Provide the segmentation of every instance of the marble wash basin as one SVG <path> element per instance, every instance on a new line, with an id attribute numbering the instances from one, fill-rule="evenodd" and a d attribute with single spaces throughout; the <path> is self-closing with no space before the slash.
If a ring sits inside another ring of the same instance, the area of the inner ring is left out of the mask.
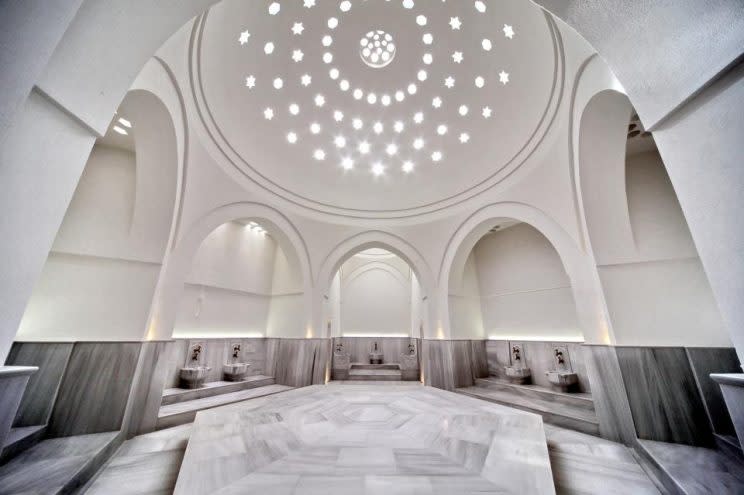
<path id="1" fill-rule="evenodd" d="M 203 386 L 207 375 L 211 368 L 206 366 L 198 366 L 194 367 L 185 367 L 180 369 L 179 375 L 181 388 L 186 388 L 190 389 L 199 388 Z"/>
<path id="2" fill-rule="evenodd" d="M 347 353 L 334 353 L 333 357 L 332 368 L 332 379 L 337 380 L 349 380 L 349 372 L 351 365 L 351 356 Z"/>
<path id="3" fill-rule="evenodd" d="M 249 363 L 229 363 L 223 365 L 223 375 L 225 381 L 239 381 L 243 380 L 247 372 L 250 365 Z"/>
<path id="4" fill-rule="evenodd" d="M 420 379 L 418 356 L 415 354 L 400 354 L 399 365 L 401 372 L 401 379 L 405 381 L 416 381 Z"/>
<path id="5" fill-rule="evenodd" d="M 530 368 L 526 367 L 520 367 L 508 366 L 504 368 L 507 379 L 513 383 L 521 384 L 525 384 L 530 382 L 531 376 L 531 372 Z"/>
<path id="6" fill-rule="evenodd" d="M 370 364 L 382 364 L 383 362 L 383 354 L 378 352 L 372 352 L 369 354 Z"/>
<path id="7" fill-rule="evenodd" d="M 578 383 L 578 377 L 576 373 L 565 371 L 549 371 L 545 373 L 552 387 L 556 390 L 567 392 L 569 388 Z"/>

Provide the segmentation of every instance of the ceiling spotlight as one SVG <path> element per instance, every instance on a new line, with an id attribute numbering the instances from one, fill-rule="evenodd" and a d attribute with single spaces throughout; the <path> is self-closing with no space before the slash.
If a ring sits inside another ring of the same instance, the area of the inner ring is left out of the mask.
<path id="1" fill-rule="evenodd" d="M 321 126 L 317 123 L 315 122 L 310 125 L 310 129 L 311 133 L 315 134 L 319 134 L 321 130 Z"/>
<path id="2" fill-rule="evenodd" d="M 271 42 L 267 42 L 264 47 L 264 53 L 268 55 L 273 53 L 274 49 L 274 44 Z"/>
<path id="3" fill-rule="evenodd" d="M 402 4 L 404 8 L 409 9 L 413 8 L 414 6 L 414 1 L 412 0 L 403 0 Z"/>
<path id="4" fill-rule="evenodd" d="M 362 154 L 366 154 L 370 152 L 370 144 L 366 141 L 362 141 L 358 146 L 358 151 Z"/>
<path id="5" fill-rule="evenodd" d="M 414 149 L 419 150 L 421 150 L 424 146 L 424 140 L 421 138 L 416 138 L 413 143 L 413 145 Z"/>
<path id="6" fill-rule="evenodd" d="M 371 170 L 372 172 L 375 176 L 379 176 L 383 174 L 385 170 L 385 168 L 383 164 L 379 162 L 375 162 L 372 166 Z"/>
<path id="7" fill-rule="evenodd" d="M 460 115 L 462 116 L 466 116 L 468 112 L 468 107 L 465 105 L 461 105 L 458 110 Z"/>
<path id="8" fill-rule="evenodd" d="M 325 35 L 324 37 L 323 35 L 322 42 L 323 46 L 327 47 L 331 45 L 333 41 L 332 37 L 329 35 Z"/>
<path id="9" fill-rule="evenodd" d="M 123 126 L 127 128 L 131 128 L 132 126 L 131 122 L 128 120 L 122 117 L 118 119 L 118 122 Z"/>
<path id="10" fill-rule="evenodd" d="M 346 139 L 342 136 L 336 136 L 334 140 L 335 145 L 339 148 L 341 148 L 345 147 L 346 143 Z"/>
<path id="11" fill-rule="evenodd" d="M 297 103 L 293 103 L 289 105 L 289 112 L 293 115 L 298 115 L 300 110 L 299 105 L 295 104 Z"/>
<path id="12" fill-rule="evenodd" d="M 335 121 L 340 122 L 343 120 L 344 116 L 344 115 L 341 111 L 337 110 L 335 110 L 333 116 Z"/>
<path id="13" fill-rule="evenodd" d="M 417 112 L 416 114 L 415 112 L 413 119 L 416 124 L 419 124 L 423 122 L 424 118 L 424 117 L 422 112 Z"/>
<path id="14" fill-rule="evenodd" d="M 484 2 L 480 0 L 477 0 L 474 5 L 475 5 L 476 10 L 481 13 L 484 13 L 486 10 L 486 6 Z"/>
<path id="15" fill-rule="evenodd" d="M 348 91 L 350 87 L 350 84 L 348 80 L 345 79 L 340 81 L 339 86 L 342 91 Z"/>
<path id="16" fill-rule="evenodd" d="M 363 96 L 363 91 L 360 89 L 358 88 L 354 90 L 353 95 L 355 99 L 360 100 Z"/>
<path id="17" fill-rule="evenodd" d="M 433 60 L 433 57 L 431 53 L 425 53 L 422 58 L 424 63 L 428 65 L 432 64 Z"/>
<path id="18" fill-rule="evenodd" d="M 397 145 L 393 143 L 387 145 L 386 150 L 387 154 L 391 156 L 395 155 L 397 153 L 398 149 Z"/>
<path id="19" fill-rule="evenodd" d="M 377 99 L 377 96 L 373 93 L 369 93 L 367 96 L 367 100 L 369 104 L 373 104 L 376 103 Z"/>
<path id="20" fill-rule="evenodd" d="M 354 129 L 359 130 L 363 127 L 363 122 L 360 118 L 356 118 L 352 120 L 352 125 Z"/>
<path id="21" fill-rule="evenodd" d="M 332 17 L 328 19 L 327 24 L 327 25 L 329 29 L 335 29 L 338 25 L 339 22 L 337 18 L 333 17 Z"/>
<path id="22" fill-rule="evenodd" d="M 439 135 L 443 135 L 447 133 L 447 126 L 443 124 L 442 124 L 437 127 L 437 132 Z"/>
<path id="23" fill-rule="evenodd" d="M 408 85 L 407 89 L 408 93 L 412 95 L 416 93 L 417 89 L 416 85 L 412 83 Z"/>
<path id="24" fill-rule="evenodd" d="M 386 94 L 384 94 L 381 98 L 381 103 L 385 106 L 389 106 L 391 102 L 391 98 L 390 95 Z"/>
<path id="25" fill-rule="evenodd" d="M 416 17 L 416 21 L 419 26 L 425 26 L 427 23 L 427 18 L 423 15 L 419 15 Z"/>
<path id="26" fill-rule="evenodd" d="M 326 64 L 330 64 L 332 62 L 333 58 L 333 57 L 332 53 L 328 52 L 327 52 L 325 53 L 324 53 L 322 58 L 323 60 Z"/>
<path id="27" fill-rule="evenodd" d="M 278 90 L 282 88 L 283 86 L 283 79 L 276 77 L 273 82 L 273 87 Z"/>
<path id="28" fill-rule="evenodd" d="M 316 149 L 314 152 L 314 155 L 313 155 L 316 160 L 321 161 L 325 159 L 325 154 L 324 150 L 320 149 Z"/>
<path id="29" fill-rule="evenodd" d="M 419 70 L 417 74 L 417 76 L 418 80 L 422 82 L 426 80 L 427 78 L 427 72 L 424 70 Z"/>
<path id="30" fill-rule="evenodd" d="M 425 33 L 422 38 L 424 44 L 428 45 L 432 44 L 433 40 L 433 36 L 429 33 Z"/>
<path id="31" fill-rule="evenodd" d="M 483 77 L 481 76 L 477 76 L 475 79 L 475 85 L 477 88 L 481 88 L 485 85 L 485 81 Z"/>
<path id="32" fill-rule="evenodd" d="M 373 129 L 376 134 L 381 134 L 383 131 L 384 127 L 382 123 L 378 121 L 373 125 Z"/>
<path id="33" fill-rule="evenodd" d="M 323 95 L 318 94 L 318 95 L 315 96 L 314 101 L 316 105 L 316 106 L 321 107 L 325 104 L 325 99 Z"/>
<path id="34" fill-rule="evenodd" d="M 402 164 L 402 171 L 406 173 L 409 173 L 413 171 L 414 165 L 410 160 L 406 161 Z"/>
<path id="35" fill-rule="evenodd" d="M 271 15 L 275 15 L 280 11 L 281 7 L 281 6 L 278 2 L 275 2 L 271 3 L 268 9 L 269 14 Z"/>
<path id="36" fill-rule="evenodd" d="M 490 51 L 492 48 L 492 42 L 488 39 L 483 39 L 482 42 L 482 46 L 483 50 L 488 51 Z"/>
<path id="37" fill-rule="evenodd" d="M 345 0 L 340 3 L 339 7 L 342 12 L 347 12 L 351 9 L 352 5 L 350 1 L 349 0 Z"/>
<path id="38" fill-rule="evenodd" d="M 341 164 L 342 168 L 346 170 L 350 170 L 353 168 L 354 162 L 351 158 L 348 157 L 344 157 L 346 158 L 343 158 Z"/>
<path id="39" fill-rule="evenodd" d="M 119 134 L 124 135 L 128 135 L 128 132 L 124 129 L 116 125 L 114 127 L 113 125 L 113 130 Z"/>
<path id="40" fill-rule="evenodd" d="M 403 91 L 399 90 L 397 92 L 396 90 L 395 97 L 396 101 L 401 102 L 405 99 L 405 94 Z"/>
<path id="41" fill-rule="evenodd" d="M 403 122 L 399 121 L 396 121 L 394 124 L 393 129 L 394 127 L 395 132 L 400 133 L 404 130 L 405 127 Z"/>
<path id="42" fill-rule="evenodd" d="M 294 132 L 289 132 L 287 135 L 287 141 L 291 144 L 293 144 L 297 142 L 297 134 Z"/>
<path id="43" fill-rule="evenodd" d="M 338 69 L 336 68 L 331 68 L 329 72 L 329 77 L 334 80 L 338 79 L 338 78 L 340 75 L 340 73 Z"/>
<path id="44" fill-rule="evenodd" d="M 432 153 L 431 156 L 432 161 L 437 162 L 441 161 L 442 157 L 442 153 L 440 151 L 436 151 Z"/>

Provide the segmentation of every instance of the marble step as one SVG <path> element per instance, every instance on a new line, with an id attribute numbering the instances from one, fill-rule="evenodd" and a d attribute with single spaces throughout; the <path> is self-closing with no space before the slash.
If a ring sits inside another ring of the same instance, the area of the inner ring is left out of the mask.
<path id="1" fill-rule="evenodd" d="M 599 426 L 596 412 L 549 400 L 544 400 L 538 397 L 531 397 L 519 394 L 507 389 L 498 389 L 481 384 L 474 386 L 455 389 L 457 393 L 526 411 L 541 415 L 546 423 L 593 435 L 599 435 Z"/>
<path id="2" fill-rule="evenodd" d="M 29 449 L 23 452 L 6 464 L 0 467 L 0 494 L 39 494 L 50 495 L 66 493 L 72 493 L 87 482 L 105 462 L 119 445 L 119 431 L 81 435 L 43 440 Z"/>
<path id="3" fill-rule="evenodd" d="M 738 438 L 736 436 L 728 435 L 714 434 L 715 446 L 727 456 L 739 458 L 741 462 L 744 462 L 744 453 L 741 448 Z"/>
<path id="4" fill-rule="evenodd" d="M 730 457 L 719 451 L 712 449 L 687 445 L 639 439 L 639 452 L 660 471 L 662 481 L 669 492 L 687 495 L 710 494 L 739 494 L 744 493 L 744 463 L 737 457 Z"/>
<path id="5" fill-rule="evenodd" d="M 368 370 L 399 370 L 400 368 L 399 364 L 397 363 L 374 364 L 358 363 L 351 363 L 351 369 Z"/>
<path id="6" fill-rule="evenodd" d="M 161 405 L 167 405 L 197 399 L 230 393 L 253 388 L 274 384 L 275 381 L 273 377 L 262 375 L 247 376 L 244 381 L 236 382 L 218 381 L 205 383 L 204 387 L 196 389 L 168 388 L 164 390 Z"/>
<path id="7" fill-rule="evenodd" d="M 504 380 L 496 378 L 484 378 L 475 380 L 477 385 L 483 385 L 493 389 L 507 391 L 528 398 L 533 398 L 545 401 L 561 403 L 573 407 L 594 412 L 594 403 L 591 394 L 583 393 L 571 393 L 556 391 L 537 385 L 526 385 L 514 384 Z"/>
<path id="8" fill-rule="evenodd" d="M 386 369 L 356 369 L 352 368 L 349 372 L 348 380 L 371 381 L 402 381 L 402 374 L 400 370 Z"/>
<path id="9" fill-rule="evenodd" d="M 233 403 L 282 392 L 293 389 L 293 387 L 273 384 L 214 396 L 195 399 L 168 405 L 161 406 L 159 412 L 156 427 L 158 430 L 193 422 L 197 412 Z"/>
<path id="10" fill-rule="evenodd" d="M 8 435 L 0 453 L 0 465 L 4 464 L 22 452 L 30 448 L 39 442 L 44 436 L 47 425 L 41 425 L 37 426 L 15 427 L 11 429 Z"/>

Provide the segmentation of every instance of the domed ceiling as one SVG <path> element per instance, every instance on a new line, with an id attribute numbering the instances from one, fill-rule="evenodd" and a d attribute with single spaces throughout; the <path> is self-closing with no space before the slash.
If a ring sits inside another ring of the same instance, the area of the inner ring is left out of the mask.
<path id="1" fill-rule="evenodd" d="M 540 140 L 555 110 L 561 69 L 554 21 L 526 0 L 475 1 L 395 0 L 289 0 L 265 1 L 225 0 L 211 9 L 201 20 L 192 60 L 202 118 L 221 151 L 242 174 L 289 201 L 319 211 L 358 217 L 389 217 L 418 215 L 460 203 L 501 181 L 519 166 Z"/>

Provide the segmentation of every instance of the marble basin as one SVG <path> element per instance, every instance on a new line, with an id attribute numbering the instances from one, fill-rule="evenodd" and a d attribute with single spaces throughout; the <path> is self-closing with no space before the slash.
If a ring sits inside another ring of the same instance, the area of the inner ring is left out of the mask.
<path id="1" fill-rule="evenodd" d="M 578 377 L 576 373 L 565 371 L 549 371 L 545 373 L 553 389 L 564 392 L 567 392 L 574 385 L 578 383 Z"/>
<path id="2" fill-rule="evenodd" d="M 223 365 L 223 376 L 225 381 L 239 381 L 243 380 L 248 370 L 249 363 L 229 363 Z"/>
<path id="3" fill-rule="evenodd" d="M 332 379 L 337 380 L 349 380 L 349 372 L 351 365 L 351 356 L 347 353 L 334 353 L 333 357 L 332 368 Z"/>
<path id="4" fill-rule="evenodd" d="M 370 364 L 382 364 L 383 362 L 383 354 L 381 353 L 377 353 L 373 352 L 369 354 Z"/>
<path id="5" fill-rule="evenodd" d="M 199 388 L 203 386 L 207 375 L 211 368 L 206 366 L 198 366 L 194 367 L 189 367 L 181 368 L 179 374 L 181 388 L 186 388 L 190 389 Z"/>
<path id="6" fill-rule="evenodd" d="M 521 384 L 525 384 L 530 382 L 531 376 L 531 372 L 530 368 L 526 367 L 520 367 L 508 366 L 504 368 L 507 379 L 513 383 Z"/>
<path id="7" fill-rule="evenodd" d="M 401 372 L 401 379 L 405 381 L 416 381 L 420 379 L 420 375 L 418 357 L 416 354 L 401 354 L 400 357 L 399 365 Z"/>

